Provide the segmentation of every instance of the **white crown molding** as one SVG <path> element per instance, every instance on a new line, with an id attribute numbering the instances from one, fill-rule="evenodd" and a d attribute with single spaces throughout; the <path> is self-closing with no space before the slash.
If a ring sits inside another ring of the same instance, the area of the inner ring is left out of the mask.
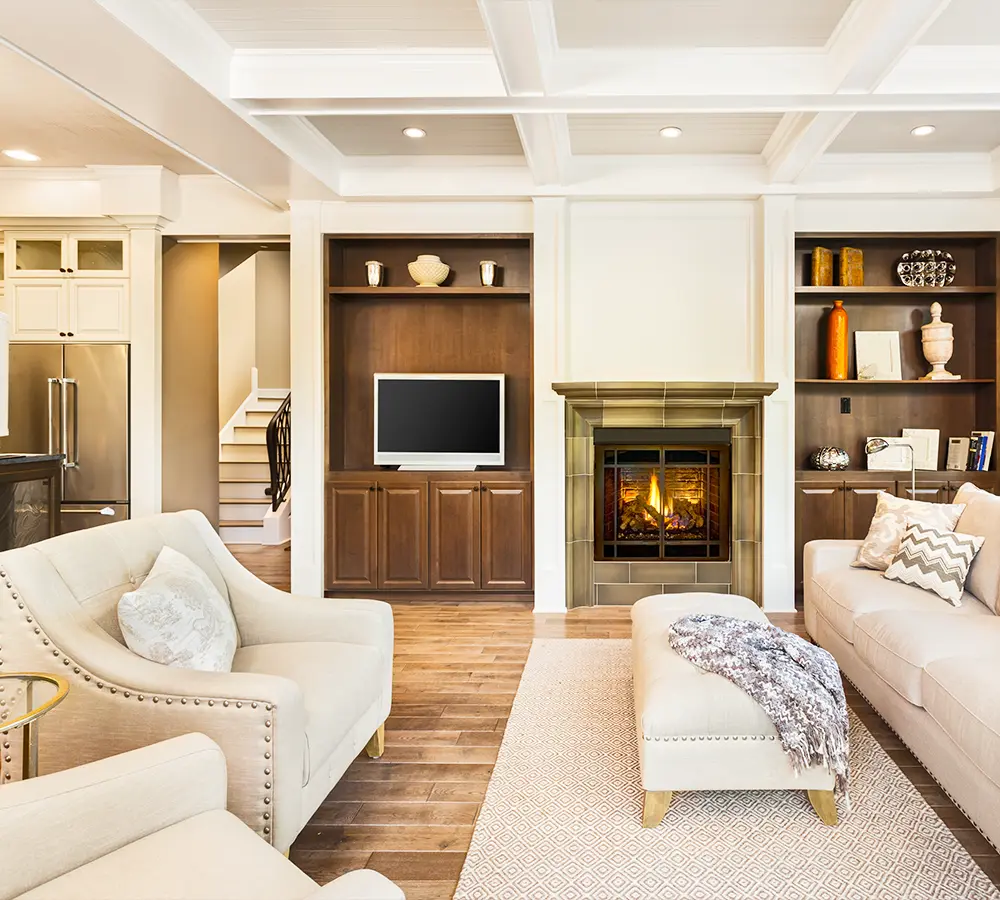
<path id="1" fill-rule="evenodd" d="M 99 179 L 88 167 L 44 167 L 0 166 L 0 181 L 74 181 L 93 182 Z"/>

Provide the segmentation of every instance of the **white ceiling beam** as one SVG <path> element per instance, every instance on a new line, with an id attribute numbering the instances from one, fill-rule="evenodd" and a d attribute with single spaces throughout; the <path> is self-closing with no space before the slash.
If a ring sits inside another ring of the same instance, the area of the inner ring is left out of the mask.
<path id="1" fill-rule="evenodd" d="M 552 96 L 414 98 L 329 98 L 268 100 L 250 101 L 247 105 L 253 115 L 261 117 L 287 115 L 366 115 L 445 114 L 468 115 L 474 114 L 547 115 L 557 114 L 686 113 L 717 114 L 727 113 L 844 112 L 877 112 L 943 110 L 968 111 L 1000 111 L 1000 91 L 982 94 L 788 94 L 674 95 Z"/>
<path id="2" fill-rule="evenodd" d="M 335 193 L 338 187 L 342 158 L 338 151 L 307 123 L 300 121 L 262 122 L 251 115 L 242 104 L 234 101 L 231 95 L 231 66 L 234 50 L 183 0 L 145 0 L 141 4 L 129 0 L 86 0 L 104 9 L 174 67 L 198 84 L 229 111 L 240 118 L 293 162 L 289 172 L 290 187 L 298 198 L 317 196 L 317 185 L 309 183 L 313 179 Z"/>
<path id="3" fill-rule="evenodd" d="M 496 59 L 488 49 L 456 51 L 405 50 L 389 52 L 369 50 L 237 50 L 232 57 L 229 85 L 230 96 L 237 100 L 296 98 L 367 97 L 391 98 L 396 97 L 505 96 L 506 92 Z"/>
<path id="4" fill-rule="evenodd" d="M 479 8 L 507 95 L 542 97 L 547 93 L 549 73 L 558 50 L 554 15 L 551 0 L 478 0 Z M 565 114 L 554 113 L 541 116 L 513 115 L 529 169 L 535 182 L 542 185 L 568 182 L 571 159 L 568 120 Z"/>
<path id="5" fill-rule="evenodd" d="M 830 93 L 869 94 L 879 86 L 910 47 L 914 45 L 951 0 L 860 0 L 849 8 L 828 46 L 826 56 Z M 793 182 L 821 157 L 854 116 L 852 111 L 808 112 L 787 113 L 763 152 L 771 177 L 775 182 Z"/>

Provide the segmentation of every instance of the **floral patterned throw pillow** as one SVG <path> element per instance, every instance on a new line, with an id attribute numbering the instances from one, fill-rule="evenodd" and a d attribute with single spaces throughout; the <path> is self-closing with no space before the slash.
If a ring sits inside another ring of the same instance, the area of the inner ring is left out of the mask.
<path id="1" fill-rule="evenodd" d="M 908 522 L 920 524 L 946 532 L 954 531 L 955 525 L 965 508 L 965 504 L 940 504 L 899 498 L 882 491 L 878 496 L 876 509 L 869 531 L 853 565 L 885 571 L 897 553 Z"/>
<path id="2" fill-rule="evenodd" d="M 237 626 L 230 606 L 205 572 L 183 554 L 169 547 L 163 547 L 148 576 L 136 590 L 122 595 L 118 605 L 118 619 L 126 644 L 131 651 L 144 658 L 164 665 L 206 671 L 230 672 L 238 641 Z"/>

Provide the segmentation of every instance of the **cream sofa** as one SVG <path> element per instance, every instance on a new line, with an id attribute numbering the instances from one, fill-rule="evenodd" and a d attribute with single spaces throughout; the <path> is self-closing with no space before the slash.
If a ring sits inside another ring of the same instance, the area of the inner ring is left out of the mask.
<path id="1" fill-rule="evenodd" d="M 992 844 L 1000 848 L 1000 618 L 995 614 L 1000 566 L 1000 498 L 960 494 L 955 502 L 971 502 L 955 529 L 988 537 L 974 564 L 960 608 L 955 608 L 931 592 L 885 579 L 878 571 L 851 567 L 861 543 L 854 541 L 814 541 L 804 549 L 804 591 L 806 628 L 813 640 L 833 654 L 845 674 Z"/>
<path id="2" fill-rule="evenodd" d="M 321 888 L 226 810 L 226 761 L 219 747 L 203 735 L 191 734 L 59 773 L 0 788 L 0 900 L 220 900 L 405 900 L 402 891 L 381 875 L 368 869 L 349 873 Z"/>
<path id="3" fill-rule="evenodd" d="M 391 607 L 378 601 L 295 597 L 266 585 L 237 563 L 201 513 L 182 512 L 105 525 L 0 554 L 0 671 L 53 671 L 70 680 L 67 700 L 40 721 L 39 772 L 48 774 L 190 732 L 203 732 L 217 742 L 227 757 L 229 809 L 280 851 L 284 852 L 356 756 L 368 743 L 371 756 L 381 753 L 380 732 L 390 708 L 393 642 Z M 141 583 L 164 545 L 179 550 L 204 569 L 232 606 L 241 640 L 230 674 L 164 667 L 137 656 L 124 646 L 115 611 L 120 595 Z M 16 766 L 18 731 L 4 739 L 4 777 L 12 777 L 11 757 Z"/>

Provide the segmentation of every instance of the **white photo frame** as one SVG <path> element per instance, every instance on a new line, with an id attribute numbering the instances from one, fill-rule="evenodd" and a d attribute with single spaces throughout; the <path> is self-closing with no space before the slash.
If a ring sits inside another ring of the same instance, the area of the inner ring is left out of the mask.
<path id="1" fill-rule="evenodd" d="M 901 381 L 902 377 L 900 345 L 900 336 L 898 331 L 856 331 L 855 336 L 855 353 L 858 380 Z"/>
<path id="2" fill-rule="evenodd" d="M 920 470 L 937 471 L 940 445 L 940 429 L 902 428 L 902 437 L 912 445 L 914 453 L 914 468 Z"/>
<path id="3" fill-rule="evenodd" d="M 882 437 L 890 445 L 882 450 L 867 456 L 868 471 L 898 472 L 902 471 L 909 472 L 911 468 L 910 451 L 908 445 L 910 441 L 901 437 Z M 874 438 L 870 437 L 866 441 L 870 441 Z"/>

